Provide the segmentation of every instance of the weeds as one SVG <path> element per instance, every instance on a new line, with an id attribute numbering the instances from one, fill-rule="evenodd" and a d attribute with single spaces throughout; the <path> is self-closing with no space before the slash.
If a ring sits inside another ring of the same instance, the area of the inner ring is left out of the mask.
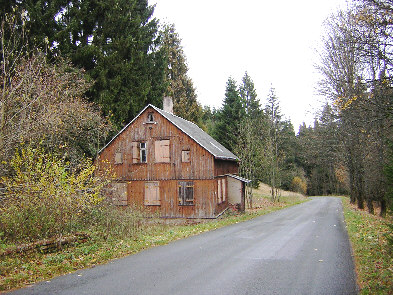
<path id="1" fill-rule="evenodd" d="M 387 239 L 387 235 L 389 232 L 386 220 L 363 211 L 358 210 L 350 205 L 348 198 L 342 198 L 343 200 L 345 218 L 349 235 L 354 252 L 356 268 L 360 290 L 360 294 L 393 294 L 393 256 L 389 255 L 389 251 Z"/>

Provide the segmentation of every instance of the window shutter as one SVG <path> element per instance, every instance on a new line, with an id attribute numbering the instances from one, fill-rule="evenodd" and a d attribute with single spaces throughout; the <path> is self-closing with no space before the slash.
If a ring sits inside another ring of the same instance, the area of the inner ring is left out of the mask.
<path id="1" fill-rule="evenodd" d="M 221 203 L 222 201 L 222 192 L 221 185 L 221 181 L 222 180 L 218 179 L 218 203 Z"/>
<path id="2" fill-rule="evenodd" d="M 128 202 L 127 201 L 127 184 L 125 183 L 114 183 L 110 186 L 112 186 L 112 201 L 114 205 L 122 206 L 126 206 Z"/>
<path id="3" fill-rule="evenodd" d="M 224 202 L 226 199 L 226 183 L 225 178 L 221 180 L 222 182 L 222 201 Z"/>
<path id="4" fill-rule="evenodd" d="M 115 164 L 122 164 L 123 162 L 123 154 L 120 152 L 116 152 L 115 155 Z"/>
<path id="5" fill-rule="evenodd" d="M 170 155 L 169 150 L 170 140 L 158 140 L 156 141 L 155 142 L 155 162 L 162 162 L 169 163 L 170 161 Z"/>
<path id="6" fill-rule="evenodd" d="M 160 182 L 146 182 L 145 185 L 145 205 L 160 205 L 159 183 Z"/>
<path id="7" fill-rule="evenodd" d="M 134 163 L 138 163 L 139 161 L 139 143 L 137 142 L 132 142 L 132 162 Z"/>
<path id="8" fill-rule="evenodd" d="M 182 162 L 190 162 L 190 151 L 188 150 L 182 150 Z"/>
<path id="9" fill-rule="evenodd" d="M 195 183 L 191 182 L 180 181 L 179 184 L 178 189 L 179 189 L 178 193 L 179 201 L 179 205 L 193 205 L 194 203 L 194 184 Z"/>

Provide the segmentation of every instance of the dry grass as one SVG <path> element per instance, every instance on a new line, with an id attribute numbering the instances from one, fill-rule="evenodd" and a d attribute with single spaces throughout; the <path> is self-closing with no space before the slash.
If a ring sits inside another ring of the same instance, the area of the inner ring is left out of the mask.
<path id="1" fill-rule="evenodd" d="M 389 233 L 389 229 L 387 224 L 388 220 L 368 213 L 366 210 L 360 210 L 355 206 L 351 205 L 348 198 L 342 197 L 346 223 L 354 254 L 358 283 L 360 290 L 360 294 L 393 294 L 393 257 L 389 251 L 387 238 Z"/>
<path id="2" fill-rule="evenodd" d="M 253 207 L 256 208 L 281 207 L 284 207 L 298 203 L 304 202 L 307 198 L 303 195 L 299 193 L 291 192 L 289 191 L 279 190 L 280 196 L 281 194 L 280 201 L 281 202 L 275 203 L 271 201 L 271 188 L 268 184 L 261 183 L 257 189 L 253 189 Z"/>

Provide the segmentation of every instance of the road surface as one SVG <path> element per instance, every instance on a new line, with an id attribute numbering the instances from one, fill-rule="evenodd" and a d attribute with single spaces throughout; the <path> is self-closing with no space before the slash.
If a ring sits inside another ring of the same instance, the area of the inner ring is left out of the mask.
<path id="1" fill-rule="evenodd" d="M 105 265 L 83 270 L 26 288 L 18 290 L 12 294 L 151 294 L 201 294 L 205 295 L 212 294 L 232 295 L 247 294 L 330 294 L 334 295 L 345 294 L 357 294 L 356 282 L 353 261 L 342 212 L 341 199 L 330 198 L 315 198 L 308 202 L 248 221 L 223 228 L 171 243 L 165 246 L 156 247 L 122 259 L 115 260 Z"/>

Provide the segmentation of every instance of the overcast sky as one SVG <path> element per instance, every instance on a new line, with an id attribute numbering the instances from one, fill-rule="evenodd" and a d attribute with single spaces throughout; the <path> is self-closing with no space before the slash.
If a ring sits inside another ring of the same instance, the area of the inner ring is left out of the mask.
<path id="1" fill-rule="evenodd" d="M 281 105 L 282 113 L 293 122 L 296 132 L 299 125 L 304 121 L 308 124 L 312 123 L 315 111 L 319 109 L 321 98 L 317 95 L 315 90 L 318 74 L 313 67 L 318 61 L 316 50 L 323 34 L 323 21 L 339 7 L 345 7 L 345 0 L 292 0 L 270 1 L 244 0 L 240 1 L 224 0 L 152 0 L 150 4 L 156 4 L 154 15 L 162 22 L 173 23 L 182 40 L 182 44 L 188 63 L 190 76 L 197 91 L 200 104 L 218 108 L 222 105 L 225 93 L 226 82 L 231 75 L 239 84 L 246 71 L 253 80 L 260 102 L 264 105 L 271 86 L 275 89 Z"/>

